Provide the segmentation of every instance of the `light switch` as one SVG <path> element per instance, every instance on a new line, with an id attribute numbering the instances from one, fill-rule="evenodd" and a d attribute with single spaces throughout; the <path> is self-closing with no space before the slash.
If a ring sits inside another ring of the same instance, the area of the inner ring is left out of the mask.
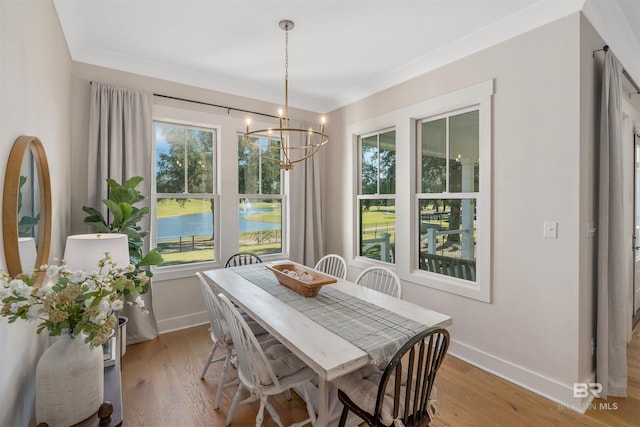
<path id="1" fill-rule="evenodd" d="M 545 238 L 549 238 L 556 239 L 557 237 L 557 229 L 558 223 L 554 221 L 545 221 L 544 224 L 544 236 Z"/>

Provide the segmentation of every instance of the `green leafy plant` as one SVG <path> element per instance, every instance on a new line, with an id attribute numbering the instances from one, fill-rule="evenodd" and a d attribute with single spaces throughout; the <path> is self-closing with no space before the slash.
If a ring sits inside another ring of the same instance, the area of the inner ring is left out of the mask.
<path id="1" fill-rule="evenodd" d="M 34 217 L 24 215 L 19 219 L 18 228 L 18 232 L 20 237 L 32 237 L 32 230 L 37 226 L 40 219 L 40 212 Z M 26 183 L 28 178 L 25 176 L 20 176 L 19 182 L 18 201 L 18 213 L 20 214 L 22 210 L 22 188 Z"/>
<path id="2" fill-rule="evenodd" d="M 129 253 L 130 262 L 137 270 L 144 270 L 149 278 L 153 275 L 148 267 L 162 263 L 162 257 L 156 247 L 143 255 L 143 246 L 144 238 L 149 234 L 147 230 L 142 230 L 138 223 L 146 217 L 151 211 L 146 207 L 139 208 L 134 205 L 146 199 L 136 188 L 144 179 L 138 175 L 121 184 L 112 179 L 106 179 L 109 189 L 109 197 L 101 201 L 107 208 L 112 219 L 109 224 L 100 211 L 91 207 L 83 207 L 83 211 L 87 214 L 83 222 L 93 227 L 99 233 L 120 233 L 128 235 Z M 147 282 L 143 293 L 147 291 L 149 286 Z"/>

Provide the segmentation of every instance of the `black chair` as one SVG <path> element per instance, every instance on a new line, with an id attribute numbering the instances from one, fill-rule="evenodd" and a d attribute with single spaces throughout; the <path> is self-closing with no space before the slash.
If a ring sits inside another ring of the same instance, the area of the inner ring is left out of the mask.
<path id="1" fill-rule="evenodd" d="M 337 380 L 335 385 L 339 388 L 338 397 L 344 406 L 339 426 L 344 427 L 349 410 L 364 420 L 369 426 L 388 427 L 394 425 L 394 420 L 401 420 L 404 426 L 427 426 L 432 419 L 435 408 L 432 391 L 435 395 L 434 383 L 437 372 L 446 354 L 449 344 L 449 332 L 442 328 L 433 327 L 418 334 L 409 340 L 395 355 L 383 370 L 371 365 L 362 368 Z"/>
<path id="2" fill-rule="evenodd" d="M 233 255 L 227 260 L 225 264 L 225 268 L 233 267 L 237 266 L 253 264 L 262 263 L 262 261 L 259 256 L 253 253 L 246 252 L 248 253 L 238 253 Z"/>

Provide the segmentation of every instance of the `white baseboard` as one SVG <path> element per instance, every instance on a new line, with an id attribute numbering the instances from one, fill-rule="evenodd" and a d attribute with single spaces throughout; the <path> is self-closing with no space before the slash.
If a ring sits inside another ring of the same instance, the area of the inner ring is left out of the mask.
<path id="1" fill-rule="evenodd" d="M 190 314 L 185 316 L 181 316 L 157 321 L 158 330 L 159 334 L 167 333 L 185 329 L 209 323 L 208 317 L 206 311 L 202 311 L 202 312 Z"/>
<path id="2" fill-rule="evenodd" d="M 593 395 L 582 399 L 573 397 L 573 384 L 564 384 L 522 367 L 484 352 L 451 339 L 449 350 L 450 354 L 464 361 L 515 384 L 521 387 L 555 402 L 562 406 L 583 414 L 592 406 Z M 595 372 L 590 381 L 594 382 Z"/>

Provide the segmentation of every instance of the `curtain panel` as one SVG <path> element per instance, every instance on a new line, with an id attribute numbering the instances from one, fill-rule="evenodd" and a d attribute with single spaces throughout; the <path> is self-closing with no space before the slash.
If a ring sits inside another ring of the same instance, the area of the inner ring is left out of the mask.
<path id="1" fill-rule="evenodd" d="M 599 158 L 598 236 L 597 310 L 596 353 L 596 380 L 603 387 L 600 396 L 605 399 L 609 396 L 625 397 L 627 386 L 627 325 L 631 315 L 627 309 L 629 302 L 628 286 L 631 281 L 630 239 L 625 230 L 626 221 L 624 166 L 622 140 L 621 85 L 622 65 L 609 49 L 605 53 L 601 96 Z"/>
<path id="2" fill-rule="evenodd" d="M 313 266 L 323 254 L 324 247 L 322 221 L 322 181 L 321 177 L 322 165 L 322 147 L 318 153 L 302 162 L 296 163 L 289 172 L 290 208 L 291 215 L 290 222 L 290 259 L 302 264 Z M 302 129 L 309 129 L 320 130 L 320 125 L 313 123 L 304 122 L 293 125 Z"/>
<path id="3" fill-rule="evenodd" d="M 107 219 L 108 211 L 101 201 L 108 196 L 108 187 L 105 179 L 110 178 L 121 183 L 134 176 L 140 176 L 145 179 L 141 184 L 141 194 L 149 196 L 151 191 L 152 94 L 145 92 L 93 82 L 91 86 L 88 162 L 90 166 L 88 174 L 88 199 L 89 205 L 102 211 Z M 122 314 L 130 319 L 127 325 L 127 345 L 155 338 L 158 333 L 152 306 L 152 292 L 150 287 L 149 292 L 142 296 L 149 311 L 148 315 L 126 304 Z M 143 230 L 149 230 L 150 220 L 147 216 L 140 224 Z M 145 240 L 143 252 L 149 251 L 149 241 Z M 140 204 L 149 207 L 148 199 Z"/>

